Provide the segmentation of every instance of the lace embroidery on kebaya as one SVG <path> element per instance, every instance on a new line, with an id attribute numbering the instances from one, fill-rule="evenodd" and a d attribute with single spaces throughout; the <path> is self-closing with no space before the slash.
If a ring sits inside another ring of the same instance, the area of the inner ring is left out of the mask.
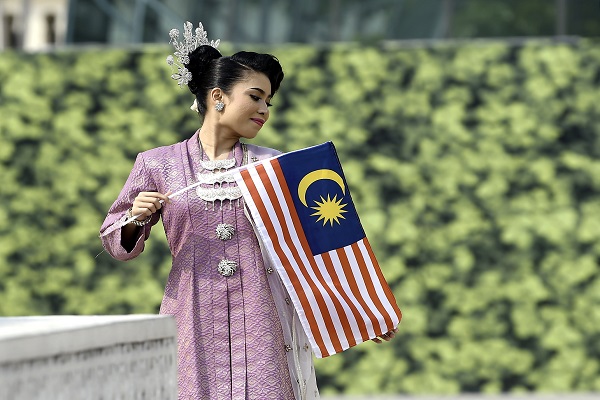
<path id="1" fill-rule="evenodd" d="M 232 159 L 218 160 L 200 161 L 201 167 L 206 170 L 213 171 L 218 170 L 229 169 L 235 166 L 236 161 L 235 158 L 230 158 Z"/>
<path id="2" fill-rule="evenodd" d="M 205 210 L 208 210 L 208 204 L 212 202 L 212 209 L 215 210 L 215 202 L 220 201 L 221 209 L 223 206 L 223 202 L 229 200 L 229 207 L 232 208 L 234 204 L 233 202 L 237 200 L 236 208 L 240 206 L 242 194 L 241 189 L 235 184 L 235 180 L 232 173 L 225 173 L 226 170 L 235 167 L 236 161 L 235 157 L 226 160 L 200 161 L 200 165 L 204 170 L 213 172 L 212 174 L 200 173 L 197 176 L 197 181 L 202 184 L 196 188 L 196 193 L 201 199 L 205 201 Z M 241 143 L 242 153 L 242 165 L 247 164 L 247 146 Z M 202 158 L 203 154 L 202 146 L 200 145 L 202 153 L 200 157 Z M 210 187 L 202 186 L 203 185 L 210 185 Z"/>

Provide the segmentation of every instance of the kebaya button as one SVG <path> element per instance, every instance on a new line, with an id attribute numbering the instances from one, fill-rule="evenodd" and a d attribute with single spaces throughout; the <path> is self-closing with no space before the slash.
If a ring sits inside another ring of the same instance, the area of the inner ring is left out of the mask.
<path id="1" fill-rule="evenodd" d="M 216 228 L 216 234 L 218 238 L 224 241 L 226 240 L 230 240 L 233 236 L 235 232 L 235 229 L 233 225 L 227 224 L 218 224 Z"/>
<path id="2" fill-rule="evenodd" d="M 222 276 L 227 277 L 232 276 L 236 270 L 237 268 L 237 263 L 234 261 L 224 259 L 219 262 L 218 267 L 218 271 Z"/>

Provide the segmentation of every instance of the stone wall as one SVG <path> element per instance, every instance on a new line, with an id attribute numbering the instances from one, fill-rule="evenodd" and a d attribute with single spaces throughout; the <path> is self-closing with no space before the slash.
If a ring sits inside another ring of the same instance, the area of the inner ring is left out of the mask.
<path id="1" fill-rule="evenodd" d="M 0 318 L 0 399 L 26 399 L 30 400 L 47 399 L 177 399 L 176 360 L 176 326 L 171 316 L 145 315 L 124 316 L 69 316 Z"/>

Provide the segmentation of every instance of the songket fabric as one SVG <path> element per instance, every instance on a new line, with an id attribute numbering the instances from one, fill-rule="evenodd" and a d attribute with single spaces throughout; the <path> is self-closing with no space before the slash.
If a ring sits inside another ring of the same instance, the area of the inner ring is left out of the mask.
<path id="1" fill-rule="evenodd" d="M 209 182 L 211 171 L 204 168 L 208 159 L 200 148 L 197 131 L 190 139 L 174 145 L 157 148 L 139 154 L 129 177 L 117 199 L 111 207 L 100 231 L 103 247 L 118 260 L 130 260 L 141 253 L 154 225 L 162 218 L 173 261 L 160 311 L 174 316 L 178 327 L 178 383 L 180 399 L 311 399 L 319 398 L 310 348 L 286 291 L 261 247 L 251 221 L 245 212 L 243 198 L 205 200 L 210 193 L 236 193 L 236 183 L 205 183 L 174 198 L 154 215 L 150 223 L 142 228 L 133 250 L 127 252 L 121 244 L 121 225 L 137 194 L 142 191 L 175 192 L 201 180 Z M 238 142 L 228 157 L 235 158 L 235 167 L 279 154 L 274 150 Z M 218 267 L 224 265 L 236 267 L 232 275 Z"/>

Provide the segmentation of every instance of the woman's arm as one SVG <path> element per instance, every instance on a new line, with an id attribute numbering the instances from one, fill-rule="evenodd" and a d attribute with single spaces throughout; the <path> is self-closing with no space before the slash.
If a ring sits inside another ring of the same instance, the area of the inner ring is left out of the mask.
<path id="1" fill-rule="evenodd" d="M 166 196 L 158 192 L 155 180 L 150 171 L 146 168 L 143 154 L 139 153 L 131 172 L 120 194 L 110 208 L 100 231 L 100 236 L 103 246 L 112 257 L 123 261 L 131 259 L 140 254 L 144 248 L 144 241 L 149 237 L 151 228 L 160 218 L 158 211 L 162 205 L 157 201 L 161 200 L 166 201 Z M 138 226 L 132 223 L 123 225 L 127 219 L 127 213 L 130 208 L 132 215 L 142 214 L 138 219 L 143 220 L 148 216 L 152 216 L 146 225 Z M 158 202 L 158 207 L 154 202 Z"/>

